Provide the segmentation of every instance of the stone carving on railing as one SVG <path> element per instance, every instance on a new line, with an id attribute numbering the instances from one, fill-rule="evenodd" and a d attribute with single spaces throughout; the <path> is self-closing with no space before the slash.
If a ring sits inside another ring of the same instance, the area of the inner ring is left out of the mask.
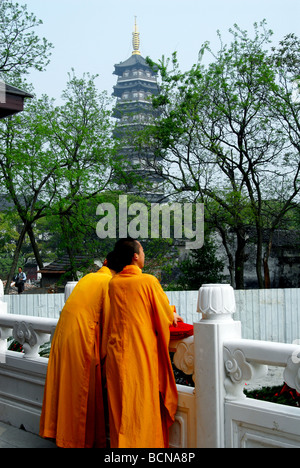
<path id="1" fill-rule="evenodd" d="M 7 350 L 7 339 L 11 337 L 12 335 L 12 328 L 4 328 L 0 326 L 0 364 L 5 362 L 5 357 Z"/>
<path id="2" fill-rule="evenodd" d="M 49 334 L 41 333 L 36 332 L 31 324 L 23 321 L 21 322 L 16 322 L 13 329 L 13 338 L 23 346 L 24 353 L 26 358 L 29 358 L 33 359 L 39 357 L 39 350 L 40 346 L 46 343 L 49 339 Z"/>
<path id="3" fill-rule="evenodd" d="M 224 383 L 226 392 L 226 399 L 233 399 L 246 398 L 243 392 L 245 382 L 258 378 L 266 374 L 267 370 L 266 366 L 255 362 L 249 362 L 243 351 L 240 347 L 233 348 L 225 346 L 223 348 L 224 370 L 226 378 Z M 198 302 L 198 312 L 202 313 L 202 320 L 207 323 L 214 323 L 233 322 L 233 315 L 236 311 L 236 304 L 234 290 L 229 284 L 205 284 L 199 289 Z"/>
<path id="4" fill-rule="evenodd" d="M 291 388 L 295 389 L 300 393 L 300 354 L 300 347 L 294 344 L 290 344 L 252 340 L 241 340 L 234 340 L 224 343 L 224 364 L 227 377 L 225 381 L 225 386 L 227 393 L 227 399 L 243 398 L 243 387 L 244 383 L 265 376 L 268 370 L 268 366 L 284 367 L 283 379 Z"/>
<path id="5" fill-rule="evenodd" d="M 250 380 L 252 376 L 252 370 L 250 364 L 246 360 L 245 356 L 241 350 L 236 350 L 232 353 L 228 348 L 224 347 L 224 359 L 225 367 L 227 374 L 233 383 L 240 383 L 246 380 Z"/>
<path id="6" fill-rule="evenodd" d="M 198 298 L 197 311 L 202 314 L 202 320 L 207 321 L 211 320 L 216 321 L 221 321 L 232 320 L 232 314 L 234 314 L 236 310 L 234 291 L 230 285 L 224 284 L 203 284 L 199 291 Z M 173 358 L 173 362 L 176 368 L 188 375 L 193 375 L 194 380 L 194 337 L 192 336 L 187 338 L 171 343 L 171 351 L 175 351 Z"/>
<path id="7" fill-rule="evenodd" d="M 229 399 L 235 399 L 246 398 L 246 397 L 243 391 L 245 383 L 255 379 L 257 379 L 266 375 L 268 368 L 264 365 L 252 362 L 248 362 L 244 353 L 241 349 L 236 349 L 233 351 L 224 346 L 223 351 L 225 371 L 227 376 L 225 380 L 226 398 Z"/>
<path id="8" fill-rule="evenodd" d="M 287 365 L 284 371 L 283 377 L 288 386 L 294 389 L 299 393 L 300 393 L 300 361 L 299 357 L 300 351 L 300 347 L 298 347 L 298 349 L 294 351 L 292 355 L 288 358 Z"/>
<path id="9" fill-rule="evenodd" d="M 177 369 L 181 370 L 183 372 L 188 375 L 194 375 L 194 337 L 190 336 L 181 340 L 175 345 L 176 349 L 175 353 L 173 357 L 173 362 Z"/>
<path id="10" fill-rule="evenodd" d="M 236 305 L 234 291 L 230 285 L 226 284 L 203 284 L 199 290 L 198 299 L 197 312 L 202 313 L 202 318 L 205 320 L 217 320 L 219 321 L 232 320 L 232 316 L 236 311 Z"/>
<path id="11" fill-rule="evenodd" d="M 39 358 L 39 352 L 40 346 L 51 341 L 53 335 L 57 324 L 57 319 L 53 319 L 37 317 L 6 314 L 0 314 L 0 353 L 2 356 L 2 362 L 5 362 L 5 355 L 7 351 L 7 339 L 11 337 L 23 346 L 23 358 L 34 359 Z"/>

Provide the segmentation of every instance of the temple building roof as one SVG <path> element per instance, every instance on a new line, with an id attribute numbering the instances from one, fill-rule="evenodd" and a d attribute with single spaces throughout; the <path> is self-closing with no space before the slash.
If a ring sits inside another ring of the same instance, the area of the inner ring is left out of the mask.
<path id="1" fill-rule="evenodd" d="M 144 58 L 140 55 L 131 55 L 128 59 L 123 62 L 120 63 L 115 65 L 115 71 L 112 73 L 117 75 L 122 76 L 125 70 L 127 69 L 129 70 L 135 68 L 140 68 L 149 69 L 149 66 Z"/>
<path id="2" fill-rule="evenodd" d="M 146 59 L 142 57 L 139 49 L 140 47 L 140 35 L 137 28 L 136 17 L 135 19 L 135 23 L 132 41 L 133 48 L 132 55 L 125 61 L 115 65 L 115 71 L 112 73 L 117 75 L 122 76 L 125 70 L 130 70 L 135 68 L 138 69 L 151 69 L 147 63 Z"/>
<path id="3" fill-rule="evenodd" d="M 14 114 L 23 111 L 24 107 L 24 98 L 33 98 L 32 95 L 20 89 L 5 83 L 1 81 L 0 98 L 0 119 Z"/>

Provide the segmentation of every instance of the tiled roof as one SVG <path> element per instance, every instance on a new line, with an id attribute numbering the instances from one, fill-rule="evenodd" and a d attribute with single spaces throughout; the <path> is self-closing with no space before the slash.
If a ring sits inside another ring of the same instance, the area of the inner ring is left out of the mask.
<path id="1" fill-rule="evenodd" d="M 39 273 L 54 273 L 62 274 L 65 273 L 71 270 L 71 266 L 69 256 L 65 255 L 46 266 L 39 271 Z M 87 266 L 90 262 L 91 258 L 89 256 L 83 255 L 77 255 L 75 258 L 76 264 L 78 267 L 81 266 Z"/>

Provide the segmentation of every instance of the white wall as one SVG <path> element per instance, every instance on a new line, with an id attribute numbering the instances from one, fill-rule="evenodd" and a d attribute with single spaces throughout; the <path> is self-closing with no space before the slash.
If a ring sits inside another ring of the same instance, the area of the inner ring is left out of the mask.
<path id="1" fill-rule="evenodd" d="M 235 291 L 237 310 L 236 314 L 233 316 L 234 320 L 238 320 L 242 322 L 243 338 L 270 341 L 276 341 L 286 343 L 291 343 L 295 340 L 300 340 L 300 288 L 296 289 L 245 290 L 239 290 Z M 64 305 L 64 294 L 47 294 L 41 295 L 29 294 L 19 295 L 4 296 L 4 301 L 8 303 L 8 312 L 13 314 L 26 315 L 54 318 L 58 318 L 61 311 Z M 188 323 L 198 322 L 201 317 L 197 312 L 197 307 L 198 291 L 167 291 L 170 303 L 176 306 L 177 311 L 184 319 Z"/>

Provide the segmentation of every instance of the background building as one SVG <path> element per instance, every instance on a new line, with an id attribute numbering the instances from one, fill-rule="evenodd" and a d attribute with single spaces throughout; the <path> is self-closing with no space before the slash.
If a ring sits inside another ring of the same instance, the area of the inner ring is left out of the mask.
<path id="1" fill-rule="evenodd" d="M 133 44 L 133 51 L 131 56 L 126 60 L 115 65 L 115 69 L 113 73 L 118 76 L 117 83 L 114 87 L 113 94 L 117 99 L 113 114 L 117 121 L 113 136 L 121 141 L 121 146 L 120 153 L 123 159 L 128 161 L 128 173 L 140 174 L 145 183 L 145 188 L 142 194 L 152 201 L 161 199 L 163 195 L 162 184 L 162 179 L 155 172 L 153 168 L 155 161 L 154 155 L 149 148 L 142 147 L 142 149 L 137 147 L 134 136 L 144 127 L 148 125 L 159 115 L 152 105 L 152 95 L 159 95 L 159 88 L 156 73 L 148 64 L 145 58 L 142 57 L 140 51 L 140 36 L 135 21 L 132 44 Z M 127 186 L 121 187 L 128 192 L 138 194 L 135 183 L 131 184 L 127 182 Z"/>

